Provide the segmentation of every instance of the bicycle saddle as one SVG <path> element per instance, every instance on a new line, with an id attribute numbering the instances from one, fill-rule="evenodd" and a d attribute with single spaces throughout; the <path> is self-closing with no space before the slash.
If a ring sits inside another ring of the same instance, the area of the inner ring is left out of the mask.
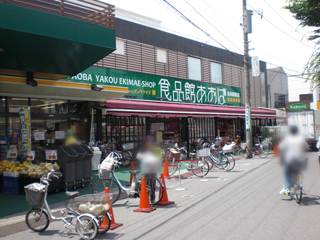
<path id="1" fill-rule="evenodd" d="M 195 156 L 197 154 L 195 153 L 190 153 L 191 156 Z"/>
<path id="2" fill-rule="evenodd" d="M 129 170 L 130 173 L 135 176 L 136 175 L 140 173 L 142 171 L 140 170 Z"/>
<path id="3" fill-rule="evenodd" d="M 69 192 L 71 191 L 66 191 L 65 193 L 68 198 L 71 199 L 79 196 L 81 194 L 77 191 L 75 191 Z"/>

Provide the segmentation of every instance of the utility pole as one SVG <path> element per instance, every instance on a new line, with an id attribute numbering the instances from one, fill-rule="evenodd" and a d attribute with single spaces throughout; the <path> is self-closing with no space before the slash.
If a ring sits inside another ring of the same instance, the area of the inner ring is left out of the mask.
<path id="1" fill-rule="evenodd" d="M 246 138 L 247 146 L 250 151 L 252 151 L 252 142 L 251 121 L 251 101 L 250 84 L 250 80 L 249 63 L 250 65 L 249 53 L 248 44 L 249 46 L 248 37 L 248 33 L 251 33 L 252 31 L 251 19 L 252 11 L 248 11 L 246 8 L 246 0 L 243 0 L 243 25 L 244 47 L 244 64 L 245 86 L 245 118 L 246 134 Z M 247 158 L 252 158 L 252 154 L 248 151 L 247 152 Z"/>

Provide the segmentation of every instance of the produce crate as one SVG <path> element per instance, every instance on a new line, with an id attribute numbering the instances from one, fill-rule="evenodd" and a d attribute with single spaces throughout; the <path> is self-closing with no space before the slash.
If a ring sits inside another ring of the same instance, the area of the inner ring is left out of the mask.
<path id="1" fill-rule="evenodd" d="M 11 194 L 19 195 L 20 194 L 19 187 L 19 177 L 12 177 L 2 176 L 2 189 L 4 193 Z"/>
<path id="2" fill-rule="evenodd" d="M 85 157 L 83 161 L 83 165 L 84 173 L 83 172 L 84 180 L 84 185 L 88 185 L 90 184 L 92 175 L 91 162 L 93 156 L 93 152 L 85 145 L 80 145 L 84 150 L 86 152 Z"/>
<path id="3" fill-rule="evenodd" d="M 86 153 L 85 150 L 78 145 L 74 145 L 70 146 L 75 153 L 78 154 L 78 157 L 75 162 L 75 186 L 76 188 L 81 187 L 82 184 L 84 179 L 84 168 L 83 164 Z"/>

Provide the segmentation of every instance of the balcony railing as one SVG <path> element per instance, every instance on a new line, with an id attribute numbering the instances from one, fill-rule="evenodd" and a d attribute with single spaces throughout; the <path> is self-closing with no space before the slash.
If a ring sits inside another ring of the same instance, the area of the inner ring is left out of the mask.
<path id="1" fill-rule="evenodd" d="M 94 0 L 0 0 L 2 2 L 17 5 L 51 13 L 84 21 L 111 28 L 114 28 L 114 6 L 109 4 Z"/>

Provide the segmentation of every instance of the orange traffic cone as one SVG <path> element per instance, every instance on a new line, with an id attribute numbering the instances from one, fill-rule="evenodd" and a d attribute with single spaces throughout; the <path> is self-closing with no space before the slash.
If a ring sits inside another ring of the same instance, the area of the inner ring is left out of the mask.
<path id="1" fill-rule="evenodd" d="M 115 220 L 112 207 L 112 205 L 111 203 L 109 213 L 111 217 L 111 221 L 110 230 L 113 230 L 122 226 L 124 225 L 121 223 L 116 223 Z M 106 228 L 108 225 L 108 220 L 104 218 L 103 223 L 101 225 L 102 228 Z M 109 190 L 107 186 L 105 189 L 105 194 L 109 194 Z"/>
<path id="2" fill-rule="evenodd" d="M 278 157 L 277 145 L 275 143 L 274 148 L 274 157 Z"/>
<path id="3" fill-rule="evenodd" d="M 168 198 L 167 192 L 166 188 L 165 181 L 163 174 L 161 174 L 161 180 L 164 186 L 163 187 L 164 191 L 163 196 L 161 200 L 157 205 L 160 206 L 166 206 L 171 205 L 176 203 L 172 201 L 169 201 Z M 161 194 L 161 188 L 160 190 L 160 196 Z"/>
<path id="4" fill-rule="evenodd" d="M 125 186 L 131 186 L 133 177 L 136 178 L 136 176 L 132 176 L 132 174 L 130 174 L 130 181 L 128 185 Z M 132 163 L 131 161 L 131 170 L 135 170 L 134 165 L 133 161 Z"/>
<path id="5" fill-rule="evenodd" d="M 140 204 L 138 209 L 134 210 L 134 212 L 140 212 L 149 213 L 157 209 L 155 207 L 150 206 L 148 194 L 146 186 L 145 178 L 143 176 L 141 183 L 141 189 L 140 200 Z"/>
<path id="6" fill-rule="evenodd" d="M 164 167 L 163 174 L 164 178 L 170 178 L 168 166 L 168 160 L 166 157 L 165 161 L 165 165 L 162 167 Z"/>

